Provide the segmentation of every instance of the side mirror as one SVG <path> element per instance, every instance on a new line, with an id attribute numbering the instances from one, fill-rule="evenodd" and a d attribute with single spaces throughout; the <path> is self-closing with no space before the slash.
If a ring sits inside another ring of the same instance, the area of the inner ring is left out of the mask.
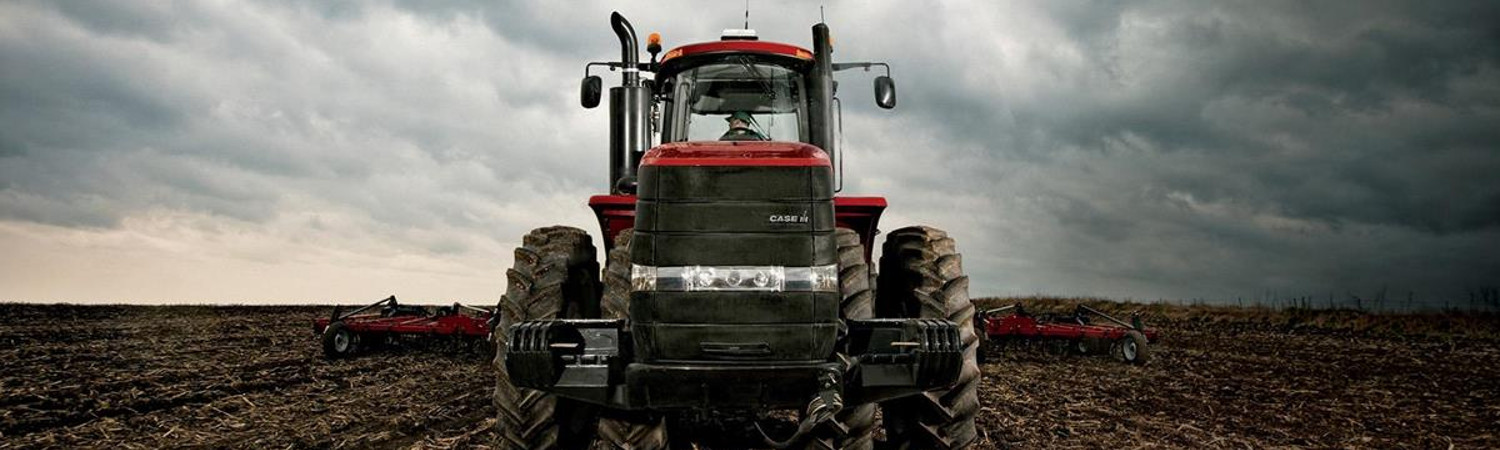
<path id="1" fill-rule="evenodd" d="M 585 108 L 593 108 L 599 105 L 602 91 L 602 79 L 598 76 L 587 76 L 582 81 L 580 90 L 581 100 L 581 105 Z"/>
<path id="2" fill-rule="evenodd" d="M 874 83 L 874 92 L 876 104 L 883 109 L 890 109 L 894 107 L 896 103 L 896 95 L 894 81 L 888 76 L 880 76 L 875 78 Z"/>

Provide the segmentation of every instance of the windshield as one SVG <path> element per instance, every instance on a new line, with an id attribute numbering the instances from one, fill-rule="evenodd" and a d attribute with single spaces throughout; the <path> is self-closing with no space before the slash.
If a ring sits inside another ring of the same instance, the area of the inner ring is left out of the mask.
<path id="1" fill-rule="evenodd" d="M 673 140 L 701 141 L 736 140 L 804 141 L 801 117 L 803 110 L 801 74 L 780 66 L 756 62 L 749 58 L 734 58 L 725 62 L 710 64 L 683 71 L 676 76 L 676 97 L 681 118 L 677 120 Z"/>

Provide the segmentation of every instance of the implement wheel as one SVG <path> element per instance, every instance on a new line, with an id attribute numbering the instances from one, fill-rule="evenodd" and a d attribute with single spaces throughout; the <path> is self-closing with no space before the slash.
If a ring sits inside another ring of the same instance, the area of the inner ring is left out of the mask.
<path id="1" fill-rule="evenodd" d="M 522 321 L 567 318 L 592 318 L 598 315 L 598 287 L 596 251 L 588 234 L 578 228 L 555 226 L 535 229 L 524 237 L 522 246 L 515 249 L 514 267 L 507 271 L 507 289 L 497 308 L 498 322 L 492 336 L 495 346 L 494 364 L 497 375 L 494 395 L 501 448 L 528 449 L 583 449 L 592 443 L 595 419 L 590 407 L 536 390 L 515 387 L 504 363 L 510 326 Z"/>
<path id="2" fill-rule="evenodd" d="M 960 373 L 953 385 L 881 404 L 887 438 L 894 449 L 949 449 L 966 448 L 977 440 L 974 418 L 979 408 L 977 390 L 981 374 L 976 360 L 979 340 L 974 324 L 975 308 L 968 295 L 968 278 L 964 273 L 954 240 L 938 229 L 923 226 L 899 229 L 890 233 L 883 247 L 876 312 L 882 317 L 933 318 L 950 320 L 957 325 L 964 349 Z"/>
<path id="3" fill-rule="evenodd" d="M 336 359 L 345 358 L 353 355 L 357 349 L 358 339 L 356 334 L 350 331 L 342 321 L 335 321 L 326 328 L 322 335 L 322 346 L 325 357 L 329 359 Z"/>
<path id="4" fill-rule="evenodd" d="M 1106 350 L 1110 347 L 1108 340 L 1100 338 L 1079 338 L 1073 343 L 1074 351 L 1081 355 L 1107 354 Z"/>
<path id="5" fill-rule="evenodd" d="M 607 449 L 658 450 L 669 448 L 669 443 L 665 418 L 658 414 L 624 411 L 605 411 L 600 417 L 598 425 L 598 437 Z M 626 229 L 617 235 L 613 248 L 608 253 L 604 278 L 604 292 L 600 303 L 604 319 L 628 319 L 631 283 L 630 276 L 630 246 L 633 236 L 633 229 Z"/>
<path id="6" fill-rule="evenodd" d="M 1139 365 L 1145 365 L 1149 360 L 1149 352 L 1147 339 L 1141 332 L 1134 330 L 1126 331 L 1126 335 L 1118 340 L 1116 346 L 1116 353 L 1118 358 L 1122 361 L 1130 364 Z"/>

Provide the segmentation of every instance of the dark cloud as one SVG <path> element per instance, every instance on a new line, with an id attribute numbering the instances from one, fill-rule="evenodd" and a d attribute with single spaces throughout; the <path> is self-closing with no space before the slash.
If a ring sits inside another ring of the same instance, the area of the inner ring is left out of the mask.
<path id="1" fill-rule="evenodd" d="M 1429 299 L 1454 298 L 1470 286 L 1499 284 L 1500 182 L 1500 6 L 1487 2 L 1261 2 L 1212 5 L 1166 2 L 911 3 L 825 5 L 840 59 L 889 61 L 900 88 L 900 106 L 891 112 L 873 107 L 867 73 L 842 72 L 848 194 L 888 194 L 893 206 L 884 229 L 929 222 L 958 235 L 977 294 L 1086 294 L 1143 298 L 1345 294 L 1384 288 Z M 576 108 L 576 84 L 584 63 L 618 56 L 607 14 L 619 8 L 643 34 L 659 30 L 669 46 L 711 38 L 743 21 L 740 9 L 669 2 L 555 5 L 537 2 L 452 2 L 261 2 L 175 5 L 14 2 L 0 6 L 0 220 L 86 230 L 133 230 L 142 219 L 190 214 L 195 233 L 219 237 L 235 226 L 262 229 L 265 236 L 340 253 L 469 261 L 503 258 L 524 230 L 559 221 L 592 229 L 584 198 L 604 189 L 605 112 Z M 819 9 L 794 2 L 753 2 L 751 23 L 764 38 L 806 45 Z M 429 262 L 404 267 L 418 273 L 444 272 Z M 259 248 L 243 260 L 277 261 Z"/>
<path id="2" fill-rule="evenodd" d="M 1494 84 L 1499 41 L 1493 39 L 1497 14 L 1492 7 L 1437 12 L 1399 7 L 1384 9 L 1355 4 L 1336 11 L 1313 11 L 1300 18 L 1300 5 L 1241 5 L 1234 11 L 1149 5 L 1125 9 L 1056 7 L 1049 11 L 1068 32 L 1065 40 L 1049 44 L 1076 52 L 1073 70 L 1041 92 L 1022 92 L 999 99 L 953 90 L 929 94 L 920 90 L 946 90 L 938 80 L 955 74 L 917 71 L 918 94 L 939 101 L 908 103 L 955 139 L 973 138 L 992 143 L 1019 144 L 1004 151 L 1048 154 L 1068 147 L 1107 152 L 1112 141 L 1131 138 L 1157 152 L 1199 153 L 1216 156 L 1202 161 L 1208 170 L 1159 169 L 1157 182 L 1207 201 L 1243 202 L 1299 218 L 1413 227 L 1432 232 L 1466 232 L 1500 224 L 1485 200 L 1494 197 L 1500 187 L 1483 177 L 1450 177 L 1457 170 L 1495 167 L 1494 146 L 1500 140 L 1488 123 L 1496 123 L 1496 92 L 1456 92 L 1467 84 Z M 996 91 L 1023 84 L 1006 81 L 1057 70 L 1045 60 L 994 75 Z M 928 52 L 911 66 L 947 70 L 952 53 Z M 983 120 L 1016 121 L 1014 126 L 984 127 Z"/>
<path id="3" fill-rule="evenodd" d="M 1038 27 L 1028 5 L 998 14 L 975 13 L 1000 33 L 950 19 L 948 32 L 924 32 L 924 48 L 953 50 L 897 53 L 905 121 L 882 124 L 927 129 L 914 146 L 946 149 L 938 155 L 965 155 L 972 148 L 988 149 L 988 164 L 961 157 L 921 172 L 892 168 L 890 185 L 920 188 L 920 193 L 893 196 L 932 206 L 914 217 L 953 217 L 934 196 L 975 189 L 995 196 L 972 207 L 992 216 L 970 229 L 985 250 L 1015 253 L 1036 263 L 991 285 L 1020 294 L 1061 285 L 1104 295 L 1223 297 L 1273 289 L 1283 295 L 1399 283 L 1430 296 L 1452 295 L 1464 286 L 1495 283 L 1496 258 L 1475 247 L 1445 252 L 1446 267 L 1404 264 L 1422 257 L 1421 241 L 1435 249 L 1445 241 L 1496 244 L 1500 187 L 1489 175 L 1500 167 L 1497 99 L 1499 85 L 1495 8 L 1489 5 L 1362 5 L 1262 3 L 1208 7 L 1170 2 L 1107 6 L 1050 2 L 1037 9 L 1046 20 Z M 1019 214 L 1030 218 L 1020 225 L 999 217 Z M 921 24 L 907 24 L 896 34 L 917 33 Z M 1027 227 L 1057 227 L 1041 236 Z"/>

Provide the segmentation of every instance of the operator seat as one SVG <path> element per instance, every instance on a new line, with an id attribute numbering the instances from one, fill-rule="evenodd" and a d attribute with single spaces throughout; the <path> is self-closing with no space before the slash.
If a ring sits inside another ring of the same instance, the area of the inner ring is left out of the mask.
<path id="1" fill-rule="evenodd" d="M 734 128 L 727 131 L 721 136 L 720 141 L 763 141 L 770 140 L 754 130 L 743 128 Z"/>

